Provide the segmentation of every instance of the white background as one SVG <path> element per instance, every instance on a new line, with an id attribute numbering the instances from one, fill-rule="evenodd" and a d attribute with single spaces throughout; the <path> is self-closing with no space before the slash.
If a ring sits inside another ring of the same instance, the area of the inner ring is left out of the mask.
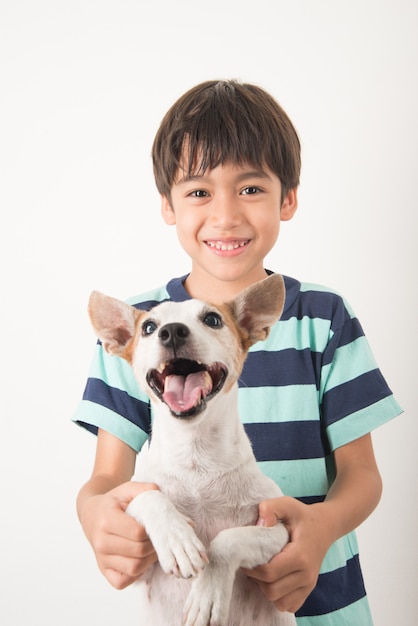
<path id="1" fill-rule="evenodd" d="M 50 626 L 135 624 L 135 590 L 116 592 L 102 577 L 76 519 L 74 502 L 78 488 L 89 477 L 96 440 L 69 421 L 82 393 L 95 341 L 86 313 L 88 294 L 95 288 L 124 299 L 188 271 L 188 260 L 178 247 L 174 229 L 163 225 L 151 170 L 150 147 L 161 118 L 173 101 L 191 86 L 206 79 L 230 77 L 257 83 L 271 92 L 286 109 L 298 129 L 303 144 L 303 172 L 296 218 L 282 227 L 280 239 L 267 264 L 271 269 L 336 288 L 348 298 L 361 320 L 379 364 L 406 413 L 377 431 L 373 437 L 385 487 L 381 506 L 359 530 L 363 566 L 376 626 L 413 626 L 417 576 L 417 373 L 416 222 L 417 144 L 417 3 L 413 0 L 276 0 L 213 0 L 203 3 L 185 0 L 70 0 L 0 0 L 0 42 L 1 364 L 1 585 L 0 622 L 6 626 Z"/>

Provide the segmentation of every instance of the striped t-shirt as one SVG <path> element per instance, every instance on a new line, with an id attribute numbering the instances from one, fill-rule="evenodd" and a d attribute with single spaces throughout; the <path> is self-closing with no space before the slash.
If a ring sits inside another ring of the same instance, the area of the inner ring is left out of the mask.
<path id="1" fill-rule="evenodd" d="M 307 504 L 324 500 L 335 474 L 332 451 L 362 436 L 399 414 L 401 410 L 377 366 L 358 320 L 345 300 L 333 291 L 314 285 L 302 283 L 285 276 L 286 298 L 282 318 L 272 327 L 268 339 L 251 347 L 239 383 L 239 412 L 261 469 L 278 483 L 283 492 Z M 138 452 L 149 437 L 152 414 L 148 398 L 139 388 L 130 366 L 125 360 L 107 354 L 98 343 L 83 397 L 73 420 L 96 434 L 98 427 L 114 434 Z M 298 626 L 368 626 L 372 623 L 361 572 L 355 533 L 350 533 L 332 545 L 323 561 L 317 585 L 297 614 Z M 183 285 L 186 276 L 172 280 L 165 286 L 127 301 L 140 309 L 149 309 L 164 300 L 182 301 L 190 298 Z"/>

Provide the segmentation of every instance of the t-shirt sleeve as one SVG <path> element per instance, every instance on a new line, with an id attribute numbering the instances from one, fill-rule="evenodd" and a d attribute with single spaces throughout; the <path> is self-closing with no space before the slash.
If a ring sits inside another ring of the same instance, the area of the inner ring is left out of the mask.
<path id="1" fill-rule="evenodd" d="M 138 452 L 148 438 L 150 430 L 150 410 L 149 399 L 140 388 L 134 376 L 131 366 L 123 359 L 117 356 L 112 356 L 106 353 L 99 342 L 96 347 L 84 393 L 81 401 L 73 417 L 73 421 L 96 435 L 99 428 L 108 431 L 126 443 Z"/>
<path id="2" fill-rule="evenodd" d="M 379 426 L 400 414 L 402 410 L 377 365 L 359 321 L 351 311 L 346 309 L 343 324 L 332 332 L 327 348 L 323 355 L 320 389 L 321 417 L 332 451 L 370 432 Z"/>

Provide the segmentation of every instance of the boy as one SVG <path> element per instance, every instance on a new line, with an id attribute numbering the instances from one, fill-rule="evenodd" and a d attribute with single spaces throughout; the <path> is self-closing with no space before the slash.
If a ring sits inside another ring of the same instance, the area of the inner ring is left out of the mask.
<path id="1" fill-rule="evenodd" d="M 287 524 L 291 539 L 283 551 L 267 564 L 245 573 L 254 578 L 279 610 L 295 612 L 301 625 L 354 624 L 365 626 L 372 623 L 362 579 L 354 530 L 375 509 L 381 494 L 381 481 L 374 457 L 370 431 L 399 414 L 400 409 L 374 361 L 361 328 L 347 303 L 333 292 L 286 277 L 286 301 L 282 319 L 273 327 L 268 340 L 250 351 L 240 382 L 240 413 L 262 469 L 278 482 L 286 497 L 260 503 L 260 524 L 273 525 L 278 518 Z M 191 260 L 190 274 L 170 281 L 166 286 L 130 300 L 131 305 L 151 306 L 164 299 L 183 300 L 193 296 L 218 303 L 231 299 L 245 287 L 265 277 L 264 259 L 278 238 L 281 220 L 290 220 L 296 212 L 300 167 L 300 144 L 294 128 L 286 114 L 270 95 L 256 86 L 232 81 L 207 81 L 185 93 L 166 114 L 155 139 L 152 152 L 156 183 L 162 199 L 162 215 L 165 223 L 176 226 L 179 241 Z M 138 388 L 128 365 L 116 357 L 107 357 L 99 345 L 83 400 L 74 419 L 98 435 L 96 457 L 92 475 L 78 496 L 78 516 L 95 553 L 99 568 L 113 586 L 120 589 L 136 581 L 157 557 L 142 527 L 124 512 L 129 502 L 142 490 L 159 488 L 155 485 L 132 483 L 136 455 L 149 436 L 151 420 L 148 400 Z"/>

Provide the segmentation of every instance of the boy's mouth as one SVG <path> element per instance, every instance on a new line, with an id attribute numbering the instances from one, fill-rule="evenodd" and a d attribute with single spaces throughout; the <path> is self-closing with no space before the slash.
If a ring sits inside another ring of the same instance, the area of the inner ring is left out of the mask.
<path id="1" fill-rule="evenodd" d="M 210 248 L 217 252 L 230 252 L 239 250 L 246 247 L 250 243 L 250 239 L 246 239 L 226 240 L 218 239 L 220 240 L 205 240 L 206 245 Z"/>

